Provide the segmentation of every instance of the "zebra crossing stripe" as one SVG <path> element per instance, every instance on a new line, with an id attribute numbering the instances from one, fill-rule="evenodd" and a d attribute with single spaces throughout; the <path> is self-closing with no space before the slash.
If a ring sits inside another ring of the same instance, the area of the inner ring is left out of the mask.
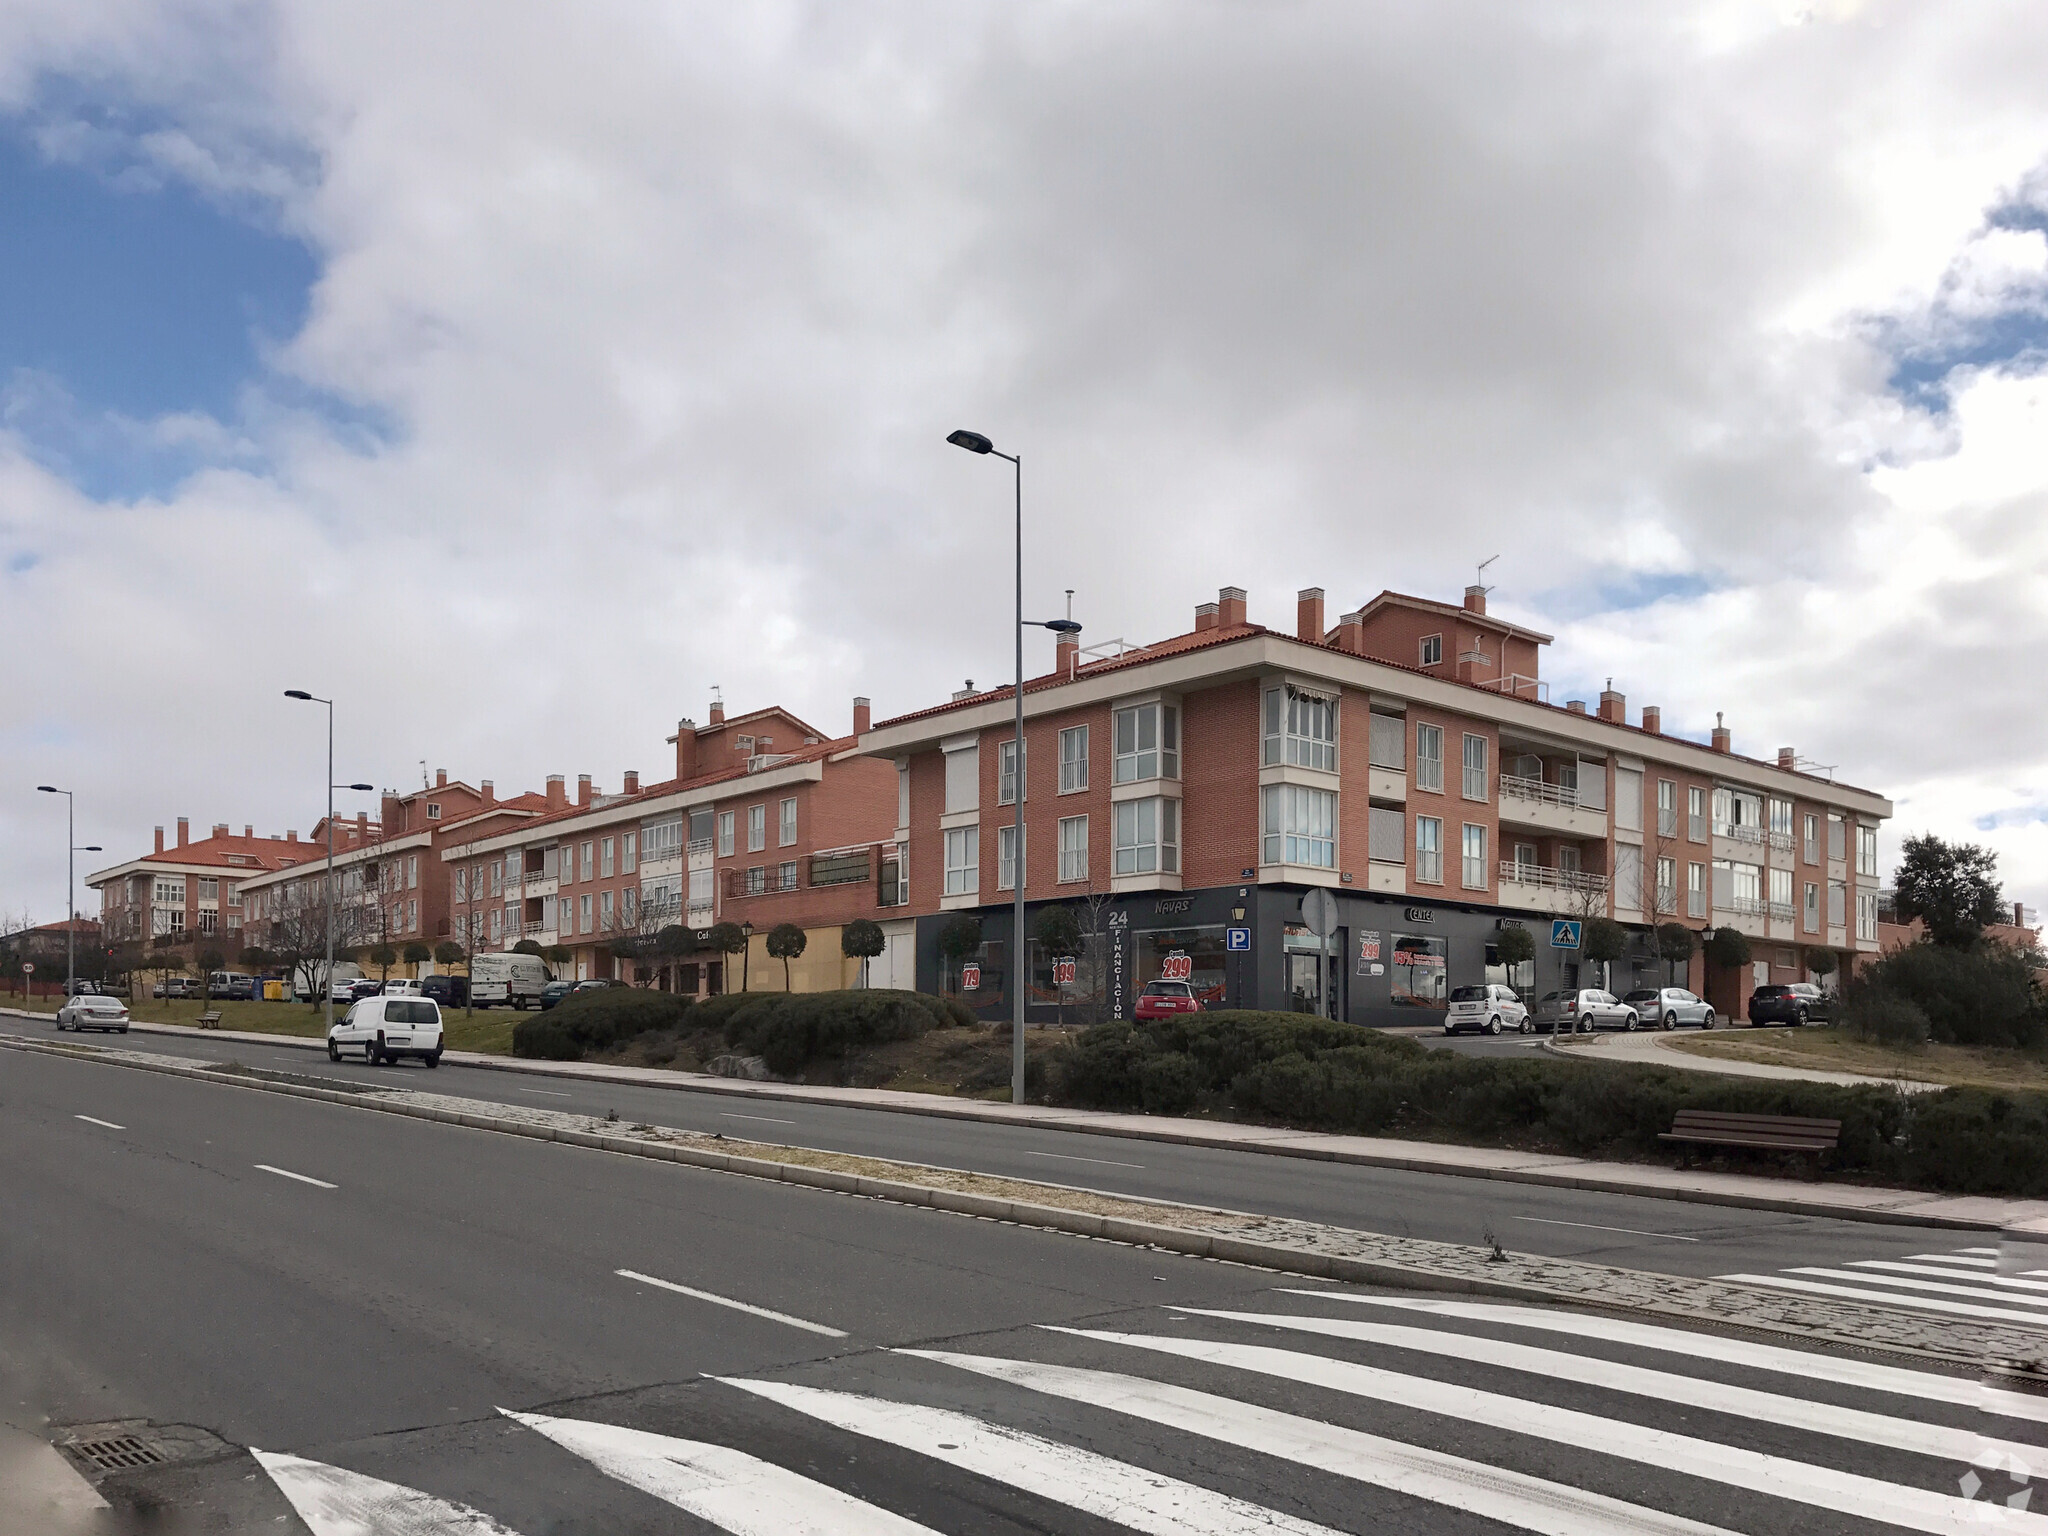
<path id="1" fill-rule="evenodd" d="M 1916 1254 L 1906 1256 L 1909 1260 L 1919 1262 L 1935 1262 L 1943 1264 L 1969 1267 L 1996 1268 L 1998 1260 L 1994 1258 L 1978 1256 L 1984 1250 L 1963 1250 L 1953 1254 Z"/>
<path id="2" fill-rule="evenodd" d="M 1339 1536 L 1329 1528 L 1079 1448 L 984 1422 L 962 1413 L 779 1382 L 718 1378 L 731 1386 L 753 1393 L 833 1426 L 902 1448 L 1152 1536 Z"/>
<path id="3" fill-rule="evenodd" d="M 251 1447 L 250 1452 L 314 1536 L 518 1536 L 510 1528 L 467 1506 L 438 1499 L 418 1490 L 295 1456 L 267 1452 Z"/>
<path id="4" fill-rule="evenodd" d="M 2048 1316 L 2007 1307 L 1982 1306 L 1893 1291 L 1760 1274 L 1733 1274 L 1715 1277 L 1724 1281 L 1880 1303 L 1889 1306 L 1938 1312 L 1944 1315 L 2023 1323 L 2039 1327 L 2048 1325 Z"/>
<path id="5" fill-rule="evenodd" d="M 2048 1296 L 2000 1295 L 1985 1290 L 1985 1281 L 1995 1277 L 1973 1276 L 1954 1278 L 1970 1280 L 1971 1284 L 1957 1284 L 1917 1279 L 1895 1274 L 1862 1272 L 1854 1269 L 1835 1269 L 1818 1265 L 1788 1268 L 1785 1273 L 1792 1275 L 1879 1285 L 1932 1294 L 1960 1296 L 1980 1301 L 1994 1301 L 2008 1306 L 2048 1308 Z M 2048 1311 L 2044 1313 L 2036 1315 L 2048 1321 Z"/>
<path id="6" fill-rule="evenodd" d="M 731 1448 L 611 1425 L 500 1409 L 508 1416 L 534 1429 L 613 1478 L 738 1536 L 937 1536 L 929 1528 L 831 1487 Z"/>
<path id="7" fill-rule="evenodd" d="M 1568 1443 L 1604 1454 L 1936 1536 L 1982 1536 L 1985 1505 L 1796 1460 L 1479 1389 L 1281 1349 L 1090 1330 L 1059 1328 L 1048 1330 L 1309 1384 L 1505 1430 Z M 2004 1530 L 2048 1536 L 2048 1517 L 2008 1510 Z"/>
<path id="8" fill-rule="evenodd" d="M 1977 1379 L 1943 1375 L 1774 1346 L 1724 1336 L 1605 1317 L 1500 1304 L 1287 1289 L 1281 1293 L 1552 1332 L 1675 1353 L 1756 1369 L 2048 1423 L 2048 1400 L 2031 1394 L 1988 1388 Z"/>
<path id="9" fill-rule="evenodd" d="M 1877 1270 L 1895 1274 L 1936 1277 L 1964 1282 L 1977 1288 L 1988 1287 L 2048 1293 L 2048 1281 L 1954 1270 L 1938 1266 L 1886 1260 L 1853 1261 L 1848 1267 L 1853 1270 Z M 1979 1289 L 1976 1293 L 1990 1299 L 2008 1299 L 2019 1300 L 2024 1298 L 2002 1298 Z M 1804 1269 L 1794 1273 L 1806 1273 Z"/>
<path id="10" fill-rule="evenodd" d="M 1191 1315 L 1280 1328 L 1422 1352 L 1730 1414 L 1795 1429 L 1965 1462 L 1992 1452 L 2026 1462 L 2039 1455 L 2038 1447 L 2014 1441 L 1990 1439 L 1974 1431 L 1900 1418 L 1675 1373 L 1488 1338 L 1351 1320 L 1173 1307 L 1173 1311 Z"/>
<path id="11" fill-rule="evenodd" d="M 1491 1520 L 1539 1536 L 1734 1536 L 1722 1528 L 1438 1451 L 1200 1391 L 1107 1371 L 939 1351 L 899 1350 L 903 1354 L 938 1362 L 1050 1395 L 1093 1406 Z"/>

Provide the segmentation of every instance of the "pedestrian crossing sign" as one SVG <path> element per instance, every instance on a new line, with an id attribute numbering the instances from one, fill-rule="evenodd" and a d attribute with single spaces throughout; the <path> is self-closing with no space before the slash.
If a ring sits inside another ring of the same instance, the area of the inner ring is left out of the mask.
<path id="1" fill-rule="evenodd" d="M 1581 947 L 1582 923 L 1576 920 L 1555 919 L 1552 924 L 1551 943 L 1554 948 L 1575 950 Z"/>

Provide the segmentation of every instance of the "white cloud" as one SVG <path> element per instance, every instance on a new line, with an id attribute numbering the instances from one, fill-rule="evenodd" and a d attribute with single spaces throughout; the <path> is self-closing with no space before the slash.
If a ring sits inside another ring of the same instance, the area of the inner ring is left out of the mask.
<path id="1" fill-rule="evenodd" d="M 0 641 L 41 657 L 0 723 L 0 758 L 21 782 L 70 770 L 103 841 L 138 845 L 156 820 L 311 822 L 317 732 L 276 695 L 291 685 L 342 697 L 347 776 L 396 782 L 418 762 L 522 788 L 549 772 L 659 771 L 663 737 L 719 683 L 736 706 L 778 699 L 835 730 L 860 691 L 886 715 L 1007 670 L 1008 486 L 1002 468 L 943 447 L 946 430 L 970 424 L 1025 452 L 1031 606 L 1055 612 L 1069 586 L 1092 638 L 1169 633 L 1224 582 L 1252 588 L 1254 616 L 1291 623 L 1291 592 L 1313 582 L 1345 608 L 1387 585 L 1451 593 L 1492 553 L 1500 605 L 1559 633 L 1561 673 L 1651 691 L 1694 727 L 1727 708 L 1744 742 L 1786 740 L 1966 826 L 2048 775 L 1996 658 L 2031 621 L 2044 568 L 2017 384 L 1984 374 L 1934 429 L 1892 398 L 1866 317 L 1997 302 L 2033 281 L 2032 246 L 1984 231 L 1985 209 L 2048 155 L 2047 40 L 2025 3 L 1930 12 L 1900 5 L 1713 6 L 1682 22 L 1636 7 L 868 6 L 498 5 L 484 36 L 470 14 L 413 5 L 42 3 L 0 17 L 0 103 L 117 97 L 126 158 L 304 235 L 323 262 L 310 317 L 213 450 L 222 467 L 138 507 L 93 507 L 16 452 L 0 461 L 0 551 L 40 562 L 1 581 Z M 0 907 L 53 877 L 38 806 L 0 806 Z M 1695 574 L 1712 590 L 1621 616 L 1588 612 L 1598 582 Z M 297 406 L 306 384 L 390 424 L 373 442 Z M 49 152 L 113 154 L 58 112 Z M 81 620 L 69 598 L 84 585 L 120 624 Z M 213 441 L 189 420 L 158 431 L 185 446 Z"/>

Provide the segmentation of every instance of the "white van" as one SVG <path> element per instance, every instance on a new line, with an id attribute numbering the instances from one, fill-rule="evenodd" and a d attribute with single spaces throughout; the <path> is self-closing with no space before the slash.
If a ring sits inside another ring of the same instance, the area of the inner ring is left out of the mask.
<path id="1" fill-rule="evenodd" d="M 475 955 L 470 968 L 470 999 L 476 1007 L 505 1003 L 522 1010 L 537 1003 L 549 979 L 546 968 L 540 957 L 532 954 L 505 952 L 488 952 Z"/>
<path id="2" fill-rule="evenodd" d="M 351 1005 L 345 1016 L 332 1027 L 327 1038 L 327 1051 L 330 1061 L 340 1061 L 344 1050 L 362 1050 L 366 1064 L 375 1065 L 409 1056 L 421 1058 L 429 1068 L 437 1066 L 443 1051 L 442 1021 L 438 1005 L 432 998 L 386 995 L 365 998 Z"/>

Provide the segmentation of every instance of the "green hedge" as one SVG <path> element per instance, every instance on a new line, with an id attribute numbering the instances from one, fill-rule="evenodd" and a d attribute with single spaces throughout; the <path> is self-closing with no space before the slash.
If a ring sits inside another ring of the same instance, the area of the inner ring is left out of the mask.
<path id="1" fill-rule="evenodd" d="M 606 988 L 570 994 L 549 1010 L 517 1022 L 513 1035 L 513 1055 L 537 1059 L 576 1060 L 590 1052 L 610 1049 L 651 1031 L 680 1029 L 693 1022 L 689 998 L 641 988 Z"/>
<path id="2" fill-rule="evenodd" d="M 858 1046 L 916 1037 L 957 1022 L 945 999 L 912 991 L 885 989 L 851 989 L 812 993 L 734 993 L 712 998 L 698 1005 L 691 1021 L 697 1029 L 719 1029 L 737 1054 L 763 1056 L 770 1070 L 781 1075 L 798 1072 L 814 1058 L 840 1055 Z"/>
<path id="3" fill-rule="evenodd" d="M 1683 1108 L 1840 1119 L 1844 1128 L 1830 1168 L 1915 1187 L 1978 1193 L 2048 1196 L 2048 1095 L 1961 1088 L 1909 1095 L 1884 1087 L 1733 1078 L 1685 1070 L 1573 1061 L 1547 1055 L 1507 1058 L 1428 1050 L 1409 1040 L 1299 1015 L 1220 1012 L 1093 1028 L 1056 1056 L 1049 1079 L 1053 1103 L 1176 1114 L 1198 1107 L 1309 1129 L 1474 1143 L 1543 1145 L 1589 1156 L 1665 1156 L 1673 1149 L 1657 1139 Z"/>
<path id="4" fill-rule="evenodd" d="M 2010 946 L 1988 940 L 1967 951 L 1923 941 L 1901 947 L 1862 969 L 1843 986 L 1844 1022 L 1854 1034 L 1884 1043 L 1909 1046 L 1929 1038 L 1941 1043 L 2039 1050 L 2048 1044 L 2048 1004 L 2033 972 L 2032 957 Z"/>

